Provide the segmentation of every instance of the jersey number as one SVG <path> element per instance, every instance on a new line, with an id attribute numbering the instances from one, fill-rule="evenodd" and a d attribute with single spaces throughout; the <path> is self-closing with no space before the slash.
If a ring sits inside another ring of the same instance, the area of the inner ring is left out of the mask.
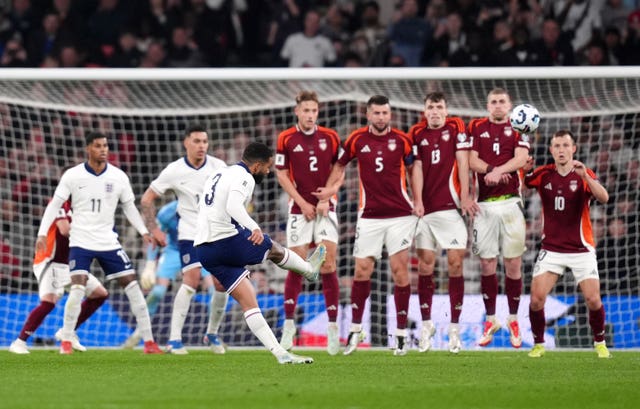
<path id="1" fill-rule="evenodd" d="M 101 199 L 91 199 L 92 207 L 92 212 L 100 212 L 101 210 Z"/>
<path id="2" fill-rule="evenodd" d="M 493 143 L 493 151 L 494 151 L 496 155 L 500 155 L 500 144 L 498 142 L 494 142 L 496 143 Z"/>
<path id="3" fill-rule="evenodd" d="M 554 199 L 554 209 L 558 211 L 563 211 L 565 208 L 565 198 L 562 196 L 556 196 Z"/>
<path id="4" fill-rule="evenodd" d="M 116 254 L 122 259 L 126 267 L 131 265 L 131 261 L 125 251 L 121 249 L 119 250 L 118 250 Z"/>
<path id="5" fill-rule="evenodd" d="M 220 174 L 216 174 L 213 178 L 212 181 L 211 192 L 206 194 L 204 198 L 204 201 L 205 205 L 210 206 L 212 205 L 215 193 L 215 190 L 221 176 Z"/>
<path id="6" fill-rule="evenodd" d="M 437 149 L 433 151 L 432 152 L 431 164 L 435 164 L 439 163 L 441 158 L 440 151 L 441 150 Z"/>
<path id="7" fill-rule="evenodd" d="M 376 168 L 376 172 L 382 172 L 382 171 L 384 168 L 383 161 L 383 157 L 376 157 L 375 160 Z"/>
<path id="8" fill-rule="evenodd" d="M 310 156 L 309 158 L 310 164 L 309 162 L 309 167 L 310 171 L 315 172 L 319 171 L 317 166 L 318 158 L 315 156 Z"/>

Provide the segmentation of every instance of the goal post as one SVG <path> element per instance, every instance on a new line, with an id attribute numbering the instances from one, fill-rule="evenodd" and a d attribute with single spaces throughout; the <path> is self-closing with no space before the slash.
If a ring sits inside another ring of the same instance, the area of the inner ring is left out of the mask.
<path id="1" fill-rule="evenodd" d="M 615 348 L 640 348 L 640 326 L 638 217 L 640 188 L 640 71 L 635 67 L 546 67 L 538 68 L 472 68 L 264 69 L 3 69 L 0 79 L 0 168 L 3 230 L 1 234 L 2 258 L 0 297 L 0 347 L 6 347 L 18 334 L 26 316 L 37 303 L 37 282 L 30 269 L 39 219 L 64 167 L 84 160 L 84 133 L 96 129 L 109 135 L 110 161 L 128 172 L 138 199 L 164 166 L 182 155 L 181 135 L 190 123 L 202 123 L 210 132 L 210 152 L 233 164 L 248 141 L 260 140 L 274 146 L 278 133 L 296 123 L 293 111 L 295 93 L 303 89 L 316 90 L 321 101 L 319 124 L 336 129 L 343 141 L 352 130 L 366 123 L 364 108 L 369 96 L 382 93 L 391 99 L 394 126 L 406 130 L 420 119 L 425 94 L 434 90 L 447 94 L 450 115 L 460 116 L 465 120 L 486 115 L 486 95 L 494 86 L 508 89 L 515 104 L 528 103 L 537 107 L 543 119 L 531 150 L 537 165 L 549 162 L 548 135 L 565 127 L 578 134 L 578 158 L 594 169 L 612 196 L 610 204 L 592 206 L 610 344 Z M 549 346 L 588 346 L 592 342 L 585 307 L 571 279 L 562 277 L 547 304 Z M 356 168 L 348 167 L 346 183 L 339 195 L 340 238 L 338 268 L 341 287 L 340 327 L 342 339 L 346 338 L 350 316 L 349 291 L 353 270 L 352 250 L 358 192 Z M 77 332 L 87 346 L 119 346 L 129 334 L 134 324 L 124 294 L 111 284 L 109 301 Z M 394 324 L 393 287 L 386 260 L 377 263 L 366 313 L 367 341 L 372 346 L 385 346 Z M 286 197 L 272 173 L 256 190 L 251 209 L 262 228 L 280 242 L 285 244 Z M 479 261 L 469 254 L 464 261 L 465 301 L 461 318 L 463 349 L 473 349 L 482 329 L 484 309 L 479 291 Z M 540 205 L 535 194 L 524 192 L 528 249 L 523 258 L 524 291 L 519 316 L 525 344 L 533 342 L 528 321 L 528 290 L 540 235 Z M 298 344 L 317 347 L 325 343 L 326 317 L 320 285 L 308 285 L 300 298 Z M 267 319 L 279 337 L 284 316 L 282 295 L 285 272 L 266 264 L 269 288 L 260 288 L 259 301 Z M 432 309 L 438 330 L 433 345 L 445 349 L 448 314 L 446 258 L 441 254 L 436 265 L 437 292 Z M 202 289 L 193 300 L 183 335 L 186 345 L 199 345 L 206 328 L 209 293 Z M 235 303 L 230 303 L 220 335 L 231 346 L 257 345 Z M 144 259 L 141 239 L 119 213 L 116 226 L 123 245 L 141 271 Z M 30 340 L 35 345 L 48 345 L 62 322 L 63 299 Z M 167 341 L 173 291 L 168 292 L 152 322 L 159 342 Z M 421 322 L 414 281 L 409 320 L 415 337 Z M 507 347 L 509 334 L 500 332 L 491 346 Z M 498 299 L 498 318 L 506 316 L 506 299 Z M 415 282 L 417 265 L 412 250 L 412 276 Z"/>

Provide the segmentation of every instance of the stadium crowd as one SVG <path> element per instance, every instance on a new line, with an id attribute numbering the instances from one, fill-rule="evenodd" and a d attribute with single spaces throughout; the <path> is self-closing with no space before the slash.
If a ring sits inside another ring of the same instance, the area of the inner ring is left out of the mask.
<path id="1" fill-rule="evenodd" d="M 632 65 L 640 64 L 640 3 L 636 0 L 410 0 L 388 1 L 340 0 L 152 0 L 144 1 L 95 0 L 13 0 L 0 2 L 0 67 L 148 67 L 327 66 L 347 67 L 362 66 L 467 66 Z"/>

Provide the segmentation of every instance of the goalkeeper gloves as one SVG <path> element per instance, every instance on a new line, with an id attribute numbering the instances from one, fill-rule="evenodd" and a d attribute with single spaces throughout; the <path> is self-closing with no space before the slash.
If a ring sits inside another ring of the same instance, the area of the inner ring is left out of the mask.
<path id="1" fill-rule="evenodd" d="M 156 274 L 157 260 L 147 260 L 144 268 L 141 275 L 140 279 L 140 283 L 143 290 L 147 290 L 151 289 L 154 285 L 156 281 Z"/>

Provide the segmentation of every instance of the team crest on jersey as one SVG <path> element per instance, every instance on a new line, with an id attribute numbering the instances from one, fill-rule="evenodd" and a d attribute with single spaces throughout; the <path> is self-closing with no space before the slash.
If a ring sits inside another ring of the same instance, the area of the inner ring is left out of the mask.
<path id="1" fill-rule="evenodd" d="M 513 132 L 512 128 L 508 127 L 505 127 L 504 130 L 504 135 L 507 137 L 511 137 L 513 133 Z"/>
<path id="2" fill-rule="evenodd" d="M 189 264 L 190 260 L 190 254 L 184 254 L 182 257 L 183 264 Z"/>
<path id="3" fill-rule="evenodd" d="M 575 180 L 571 180 L 570 183 L 569 187 L 572 192 L 576 192 L 578 188 L 578 182 Z"/>
<path id="4" fill-rule="evenodd" d="M 327 148 L 327 143 L 326 139 L 319 139 L 319 148 L 323 151 L 325 151 Z"/>
<path id="5" fill-rule="evenodd" d="M 113 183 L 106 183 L 105 186 L 105 191 L 108 193 L 112 193 L 113 191 Z"/>
<path id="6" fill-rule="evenodd" d="M 466 133 L 458 133 L 457 137 L 458 141 L 458 142 L 463 143 L 467 140 L 467 136 Z"/>
<path id="7" fill-rule="evenodd" d="M 526 142 L 528 143 L 530 139 L 529 135 L 527 134 L 521 134 L 521 140 L 522 142 Z"/>
<path id="8" fill-rule="evenodd" d="M 450 138 L 450 134 L 448 130 L 444 130 L 441 135 L 442 139 L 446 142 L 449 141 Z"/>
<path id="9" fill-rule="evenodd" d="M 395 151 L 396 147 L 397 147 L 395 139 L 389 139 L 388 144 L 388 149 L 392 151 Z"/>

